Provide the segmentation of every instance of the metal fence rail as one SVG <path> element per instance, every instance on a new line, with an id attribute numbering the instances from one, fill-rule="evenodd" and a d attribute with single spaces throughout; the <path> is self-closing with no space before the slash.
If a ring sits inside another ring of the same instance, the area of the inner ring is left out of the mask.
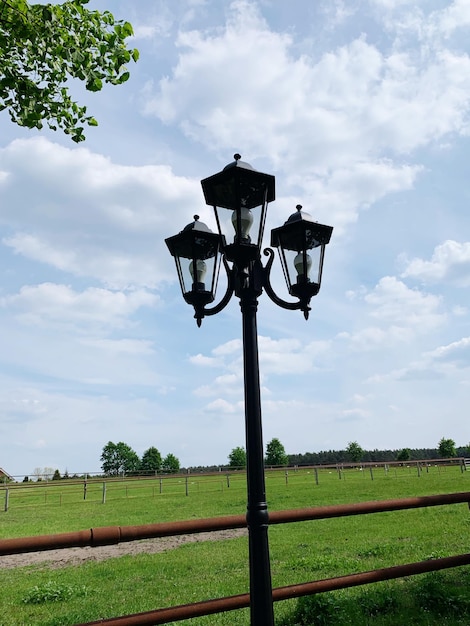
<path id="1" fill-rule="evenodd" d="M 0 540 L 0 555 L 76 547 L 112 545 L 138 540 L 247 527 L 245 515 L 227 516 L 194 520 L 131 526 L 115 526 L 94 528 L 74 532 Z M 411 509 L 461 503 L 470 503 L 470 492 L 459 492 L 459 493 L 365 502 L 353 504 L 321 506 L 270 512 L 269 519 L 270 525 L 373 513 Z"/>
<path id="2" fill-rule="evenodd" d="M 112 526 L 59 534 L 0 540 L 0 555 L 13 554 L 62 548 L 109 545 L 143 539 L 246 527 L 246 519 L 244 515 L 213 518 L 136 526 Z M 273 600 L 276 601 L 333 590 L 470 564 L 470 553 L 379 569 L 365 572 L 282 587 L 273 590 Z M 270 525 L 331 518 L 463 503 L 470 505 L 470 492 L 366 502 L 354 504 L 315 507 L 271 512 L 269 521 Z M 90 622 L 86 625 L 104 624 L 111 626 L 140 626 L 165 623 L 249 607 L 249 593 L 173 607 L 142 613 Z"/>
<path id="3" fill-rule="evenodd" d="M 202 495 L 219 491 L 242 489 L 246 491 L 246 474 L 243 469 L 225 468 L 217 472 L 199 472 L 164 475 L 140 476 L 92 476 L 54 480 L 42 480 L 38 482 L 10 482 L 0 483 L 0 509 L 6 512 L 12 508 L 66 506 L 80 502 L 100 502 L 105 505 L 106 501 L 149 497 Z M 342 463 L 317 466 L 266 467 L 266 483 L 282 481 L 287 485 L 318 484 L 337 478 L 346 480 L 362 478 L 370 480 L 401 479 L 413 475 L 419 478 L 423 475 L 436 472 L 445 474 L 447 470 L 465 472 L 470 465 L 470 459 L 460 458 L 401 462 Z"/>
<path id="4" fill-rule="evenodd" d="M 470 564 L 470 553 L 456 556 L 447 557 L 380 569 L 339 577 L 315 581 L 273 589 L 273 602 L 361 585 L 460 566 Z M 105 619 L 81 624 L 76 626 L 94 626 L 100 624 L 108 626 L 145 626 L 156 625 L 245 608 L 249 606 L 250 601 L 249 594 L 241 594 L 234 596 L 172 607 L 114 618 Z"/>

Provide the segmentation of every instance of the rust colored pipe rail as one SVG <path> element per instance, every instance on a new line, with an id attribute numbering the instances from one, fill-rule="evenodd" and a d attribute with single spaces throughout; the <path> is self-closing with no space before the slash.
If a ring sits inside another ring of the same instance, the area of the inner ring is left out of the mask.
<path id="1" fill-rule="evenodd" d="M 461 493 L 441 494 L 438 495 L 374 501 L 341 505 L 333 505 L 300 509 L 294 509 L 286 511 L 275 511 L 270 513 L 269 518 L 269 523 L 273 524 L 348 516 L 409 509 L 461 503 L 466 503 L 470 506 L 470 492 L 459 492 Z"/>
<path id="2" fill-rule="evenodd" d="M 246 519 L 244 515 L 221 517 L 133 526 L 118 526 L 95 528 L 75 532 L 0 540 L 0 556 L 11 554 L 75 547 L 113 545 L 118 543 L 144 539 L 246 527 Z M 278 524 L 355 515 L 461 503 L 470 503 L 470 492 L 457 493 L 367 502 L 353 504 L 324 506 L 271 512 L 269 516 L 269 524 Z"/>
<path id="3" fill-rule="evenodd" d="M 242 515 L 221 517 L 133 526 L 116 526 L 92 528 L 87 530 L 57 534 L 0 540 L 0 556 L 4 555 L 76 547 L 99 546 L 110 545 L 144 539 L 221 530 L 246 527 L 246 517 Z"/>
<path id="4" fill-rule="evenodd" d="M 282 587 L 273 590 L 273 601 L 280 601 L 292 598 L 377 582 L 470 564 L 470 553 L 448 557 L 418 562 L 385 568 L 333 578 Z M 164 624 L 181 620 L 249 607 L 249 593 L 234 596 L 150 611 L 141 613 L 84 623 L 76 626 L 146 626 Z"/>

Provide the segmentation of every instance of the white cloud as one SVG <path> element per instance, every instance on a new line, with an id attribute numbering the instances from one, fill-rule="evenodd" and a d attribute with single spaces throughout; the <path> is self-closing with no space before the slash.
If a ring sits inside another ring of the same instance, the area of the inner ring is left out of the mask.
<path id="1" fill-rule="evenodd" d="M 232 395 L 240 395 L 243 388 L 243 380 L 240 374 L 238 375 L 230 373 L 228 374 L 222 375 L 215 378 L 210 385 L 205 385 L 195 389 L 193 393 L 197 396 L 204 397 L 216 396 L 222 394 L 231 396 Z"/>
<path id="2" fill-rule="evenodd" d="M 442 362 L 454 365 L 458 367 L 470 367 L 470 337 L 465 337 L 461 339 L 444 346 L 441 346 L 430 352 L 426 356 L 437 362 Z"/>
<path id="3" fill-rule="evenodd" d="M 366 352 L 385 347 L 391 348 L 397 344 L 402 344 L 413 341 L 417 336 L 429 334 L 444 324 L 447 318 L 442 306 L 441 297 L 426 293 L 416 289 L 412 289 L 392 275 L 381 278 L 373 289 L 365 292 L 363 287 L 359 288 L 356 294 L 349 293 L 348 299 L 358 304 L 361 299 L 367 306 L 363 314 L 366 321 L 368 316 L 374 320 L 374 325 L 366 325 L 351 332 L 345 331 L 339 333 L 337 339 L 350 342 L 351 347 L 356 351 Z"/>
<path id="4" fill-rule="evenodd" d="M 442 48 L 420 56 L 406 47 L 385 54 L 363 37 L 325 53 L 318 59 L 294 55 L 293 39 L 284 33 L 272 32 L 253 3 L 233 1 L 225 29 L 206 33 L 195 31 L 181 33 L 178 42 L 181 52 L 172 76 L 162 79 L 155 94 L 148 100 L 146 109 L 168 123 L 178 122 L 187 135 L 217 149 L 227 145 L 244 145 L 251 155 L 268 154 L 278 163 L 302 170 L 323 170 L 330 167 L 344 166 L 352 160 L 375 161 L 383 151 L 405 154 L 446 134 L 461 131 L 465 125 L 470 85 L 470 58 Z M 264 111 L 261 117 L 255 111 Z"/>
<path id="5" fill-rule="evenodd" d="M 416 278 L 424 282 L 431 282 L 450 281 L 459 286 L 465 287 L 470 285 L 470 242 L 466 242 L 460 243 L 453 240 L 448 240 L 435 247 L 431 260 L 427 261 L 420 258 L 414 258 L 407 262 L 407 266 L 401 276 Z"/>
<path id="6" fill-rule="evenodd" d="M 343 232 L 346 226 L 357 219 L 359 209 L 367 209 L 376 202 L 389 194 L 413 188 L 418 175 L 423 171 L 422 167 L 403 164 L 396 165 L 388 159 L 382 159 L 375 162 L 353 162 L 347 167 L 337 167 L 322 176 L 303 172 L 289 176 L 289 184 L 303 186 L 306 199 L 306 203 L 310 201 L 315 208 L 315 215 L 323 219 L 327 219 L 334 222 L 335 236 Z"/>
<path id="7" fill-rule="evenodd" d="M 141 290 L 128 293 L 114 292 L 104 289 L 91 287 L 80 293 L 75 291 L 68 286 L 49 283 L 44 283 L 36 286 L 23 286 L 18 294 L 6 296 L 0 299 L 0 306 L 11 310 L 25 322 L 33 324 L 44 323 L 59 324 L 63 323 L 84 324 L 97 323 L 101 325 L 112 327 L 124 327 L 127 323 L 127 318 L 134 314 L 140 307 L 155 305 L 157 298 L 148 292 Z"/>
<path id="8" fill-rule="evenodd" d="M 433 12 L 430 17 L 430 35 L 435 35 L 436 32 L 440 33 L 447 38 L 451 36 L 456 30 L 465 28 L 470 25 L 470 7 L 467 0 L 456 0 L 441 10 Z"/>
<path id="9" fill-rule="evenodd" d="M 369 377 L 368 382 L 373 383 L 386 383 L 392 381 L 430 381 L 439 380 L 444 387 L 444 380 L 455 382 L 459 385 L 468 385 L 468 377 L 461 378 L 459 371 L 466 372 L 470 366 L 470 337 L 465 337 L 451 343 L 420 354 L 418 359 L 410 361 L 405 367 L 395 369 L 385 374 L 376 374 Z"/>
<path id="10" fill-rule="evenodd" d="M 312 371 L 317 367 L 323 366 L 323 356 L 329 351 L 329 342 L 325 341 L 310 342 L 304 345 L 299 340 L 293 339 L 281 339 L 275 340 L 270 337 L 258 336 L 258 342 L 260 369 L 264 377 L 270 375 L 292 375 Z M 200 354 L 189 358 L 194 365 L 216 365 L 227 370 L 228 374 L 216 378 L 210 387 L 204 386 L 197 392 L 204 396 L 211 388 L 215 390 L 220 386 L 230 385 L 239 380 L 242 372 L 242 340 L 231 340 L 213 349 L 212 354 L 217 356 L 217 360 Z"/>
<path id="11" fill-rule="evenodd" d="M 220 398 L 208 404 L 205 409 L 206 411 L 211 412 L 223 414 L 232 414 L 240 412 L 240 405 L 227 402 L 226 400 Z"/>
<path id="12" fill-rule="evenodd" d="M 417 331 L 428 330 L 443 322 L 444 316 L 440 311 L 441 301 L 440 297 L 422 292 L 416 289 L 411 289 L 395 277 L 388 276 L 381 279 L 373 290 L 365 296 L 365 301 L 374 308 L 369 315 L 384 322 L 405 327 L 412 327 Z"/>
<path id="13" fill-rule="evenodd" d="M 10 174 L 3 186 L 1 224 L 8 224 L 11 234 L 3 238 L 3 243 L 26 258 L 43 263 L 75 275 L 92 277 L 111 287 L 155 286 L 175 279 L 171 258 L 163 243 L 164 238 L 174 234 L 191 220 L 194 210 L 187 207 L 201 205 L 199 182 L 185 177 L 177 177 L 168 165 L 125 166 L 114 163 L 108 158 L 84 148 L 65 148 L 42 137 L 25 140 L 15 140 L 8 147 L 0 149 L 0 166 Z M 198 211 L 202 218 L 210 212 L 202 206 Z"/>
<path id="14" fill-rule="evenodd" d="M 382 28 L 384 19 L 391 28 L 389 44 L 382 48 L 364 33 L 340 45 L 336 44 L 316 55 L 304 52 L 290 32 L 273 29 L 261 14 L 259 4 L 243 0 L 230 3 L 225 26 L 203 30 L 181 30 L 177 42 L 179 57 L 171 72 L 145 92 L 145 111 L 171 126 L 178 125 L 187 139 L 201 143 L 207 150 L 227 155 L 227 146 L 233 146 L 251 159 L 269 158 L 285 176 L 284 185 L 301 192 L 306 201 L 311 201 L 319 218 L 335 224 L 336 235 L 357 219 L 359 209 L 368 207 L 389 194 L 412 189 L 423 168 L 412 161 L 413 153 L 422 148 L 467 133 L 470 104 L 470 57 L 445 42 L 442 32 L 431 37 L 432 27 L 444 13 L 426 14 L 425 10 L 409 11 L 409 3 L 383 2 L 374 15 L 378 29 Z M 349 17 L 341 1 L 334 4 L 335 20 Z M 456 3 L 453 15 L 465 10 Z M 416 28 L 423 35 L 416 39 Z"/>
<path id="15" fill-rule="evenodd" d="M 266 375 L 272 374 L 279 375 L 292 375 L 312 371 L 316 368 L 323 366 L 322 357 L 328 352 L 329 346 L 329 342 L 311 342 L 306 345 L 302 345 L 301 341 L 294 339 L 287 339 L 273 340 L 272 338 L 260 336 L 259 339 L 260 363 L 262 371 Z"/>
<path id="16" fill-rule="evenodd" d="M 239 338 L 234 340 L 231 340 L 213 349 L 212 352 L 215 356 L 220 357 L 240 353 L 242 346 L 242 342 Z"/>
<path id="17" fill-rule="evenodd" d="M 189 362 L 195 365 L 200 366 L 218 367 L 220 364 L 220 360 L 207 356 L 200 354 L 189 357 Z"/>

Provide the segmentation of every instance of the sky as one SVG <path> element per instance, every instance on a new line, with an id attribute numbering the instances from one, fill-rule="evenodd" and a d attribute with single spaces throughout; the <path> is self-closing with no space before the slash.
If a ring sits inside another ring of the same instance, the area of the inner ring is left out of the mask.
<path id="1" fill-rule="evenodd" d="M 99 123 L 79 146 L 59 131 L 21 129 L 0 112 L 0 467 L 20 478 L 43 466 L 75 473 L 101 471 L 100 453 L 108 441 L 128 443 L 140 456 L 150 445 L 178 457 L 183 467 L 226 464 L 232 448 L 244 445 L 243 379 L 240 308 L 235 296 L 225 310 L 196 326 L 191 307 L 184 302 L 164 239 L 179 232 L 197 214 L 215 232 L 213 210 L 205 205 L 200 182 L 230 163 L 236 151 L 257 170 L 276 176 L 276 200 L 268 206 L 264 245 L 269 245 L 270 230 L 283 224 L 299 204 L 318 221 L 335 227 L 326 250 L 322 285 L 307 322 L 301 312 L 283 310 L 261 295 L 258 316 L 264 443 L 278 437 L 289 454 L 344 448 L 353 440 L 366 449 L 435 448 L 443 436 L 461 446 L 469 444 L 470 346 L 469 308 L 470 264 L 469 158 L 470 152 L 470 1 L 428 0 L 178 0 L 90 0 L 89 9 L 107 10 L 133 24 L 140 61 L 129 66 L 131 77 L 127 84 L 91 94 L 75 84 L 72 91 Z M 289 299 L 277 258 L 272 281 L 280 297 Z"/>

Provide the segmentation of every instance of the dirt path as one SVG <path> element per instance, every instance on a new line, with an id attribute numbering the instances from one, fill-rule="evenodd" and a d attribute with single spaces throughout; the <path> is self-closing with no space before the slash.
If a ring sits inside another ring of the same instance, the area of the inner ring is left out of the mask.
<path id="1" fill-rule="evenodd" d="M 145 553 L 150 554 L 157 553 L 177 548 L 183 544 L 205 541 L 216 541 L 239 537 L 247 535 L 247 529 L 226 530 L 145 540 L 107 546 L 76 548 L 70 548 L 40 552 L 34 552 L 23 554 L 0 556 L 0 569 L 43 564 L 50 568 L 56 568 L 82 564 L 87 561 L 100 561 L 123 556 Z"/>

